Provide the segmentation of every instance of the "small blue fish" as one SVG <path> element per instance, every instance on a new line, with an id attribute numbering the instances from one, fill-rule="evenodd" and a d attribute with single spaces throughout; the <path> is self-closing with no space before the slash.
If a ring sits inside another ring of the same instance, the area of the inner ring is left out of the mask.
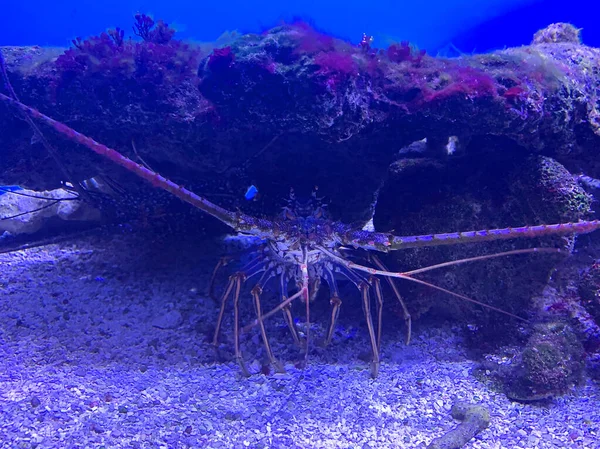
<path id="1" fill-rule="evenodd" d="M 255 198 L 258 193 L 258 189 L 253 185 L 252 185 L 250 186 L 249 186 L 244 196 L 246 200 L 250 201 L 251 200 L 255 199 Z"/>

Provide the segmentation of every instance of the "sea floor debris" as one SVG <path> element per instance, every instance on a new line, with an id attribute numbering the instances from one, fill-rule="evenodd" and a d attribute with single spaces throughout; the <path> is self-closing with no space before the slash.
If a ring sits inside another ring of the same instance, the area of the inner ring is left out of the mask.
<path id="1" fill-rule="evenodd" d="M 305 448 L 423 448 L 456 426 L 448 417 L 452 404 L 458 400 L 482 404 L 490 410 L 490 425 L 464 448 L 518 448 L 595 447 L 600 429 L 597 411 L 600 400 L 600 388 L 589 382 L 577 388 L 574 392 L 540 406 L 514 403 L 471 375 L 477 364 L 466 355 L 459 331 L 451 326 L 420 321 L 414 330 L 413 343 L 405 347 L 400 318 L 385 317 L 381 374 L 376 380 L 368 379 L 368 368 L 358 355 L 368 347 L 366 327 L 358 325 L 361 314 L 358 298 L 349 299 L 331 349 L 311 354 L 310 364 L 301 372 L 292 362 L 300 356 L 291 343 L 282 317 L 272 319 L 273 345 L 286 362 L 287 375 L 255 375 L 248 379 L 241 378 L 234 360 L 216 363 L 208 326 L 219 307 L 205 295 L 214 261 L 215 242 L 180 238 L 154 246 L 144 245 L 144 235 L 126 233 L 89 236 L 66 243 L 0 255 L 0 312 L 5 318 L 0 347 L 0 440 L 2 449 L 32 445 L 44 449 L 99 446 L 118 448 L 205 447 L 217 448 L 274 447 Z M 243 340 L 245 354 L 256 357 L 249 368 L 261 371 L 261 344 L 255 332 Z M 250 300 L 242 310 L 247 321 L 253 317 Z M 180 251 L 184 247 L 204 251 Z"/>
<path id="2" fill-rule="evenodd" d="M 484 406 L 476 404 L 470 404 L 467 402 L 457 402 L 452 407 L 450 411 L 453 418 L 462 422 L 453 429 L 444 435 L 434 440 L 426 449 L 460 449 L 465 446 L 468 442 L 489 426 L 490 422 L 490 417 L 489 410 Z"/>

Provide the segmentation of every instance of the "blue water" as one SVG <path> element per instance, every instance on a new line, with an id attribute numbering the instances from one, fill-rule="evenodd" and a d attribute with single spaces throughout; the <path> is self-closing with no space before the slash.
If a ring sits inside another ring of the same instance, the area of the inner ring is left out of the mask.
<path id="1" fill-rule="evenodd" d="M 55 2 L 36 0 L 24 1 L 2 0 L 2 25 L 0 29 L 0 45 L 31 45 L 67 46 L 73 38 L 97 34 L 109 27 L 119 26 L 129 31 L 133 14 L 143 12 L 176 24 L 180 32 L 179 37 L 211 42 L 225 31 L 237 29 L 242 32 L 257 32 L 273 26 L 283 20 L 289 21 L 299 17 L 332 34 L 353 41 L 358 41 L 363 32 L 374 35 L 376 46 L 383 47 L 392 41 L 408 40 L 432 54 L 442 51 L 451 43 L 464 52 L 481 51 L 529 43 L 534 32 L 552 22 L 569 21 L 582 28 L 585 42 L 592 46 L 600 44 L 600 31 L 593 21 L 600 15 L 600 3 L 589 0 L 575 0 L 567 2 L 555 0 L 423 0 L 413 2 L 385 0 L 367 2 L 350 0 L 340 1 L 289 0 L 284 2 L 264 0 L 252 1 L 202 2 L 187 0 L 175 0 L 167 2 L 159 0 L 74 0 Z"/>

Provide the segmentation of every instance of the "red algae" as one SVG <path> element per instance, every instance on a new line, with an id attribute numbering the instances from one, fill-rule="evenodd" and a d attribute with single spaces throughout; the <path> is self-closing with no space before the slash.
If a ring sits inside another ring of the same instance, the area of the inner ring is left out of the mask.
<path id="1" fill-rule="evenodd" d="M 319 72 L 326 73 L 334 72 L 344 74 L 351 74 L 357 72 L 358 67 L 354 59 L 351 54 L 340 52 L 333 51 L 329 52 L 322 52 L 317 55 L 314 60 L 314 63 L 320 67 Z"/>
<path id="2" fill-rule="evenodd" d="M 312 54 L 324 51 L 331 51 L 335 50 L 335 42 L 333 37 L 319 32 L 313 28 L 308 24 L 304 22 L 297 22 L 291 25 L 291 28 L 297 32 L 295 38 L 297 41 L 296 52 L 302 54 Z"/>
<path id="3" fill-rule="evenodd" d="M 214 49 L 208 59 L 207 66 L 213 71 L 217 71 L 226 69 L 230 67 L 233 63 L 235 59 L 235 56 L 230 46 L 217 49 Z"/>
<path id="4" fill-rule="evenodd" d="M 139 83 L 156 86 L 165 83 L 176 83 L 195 77 L 200 54 L 199 49 L 173 38 L 175 30 L 169 28 L 167 24 L 160 20 L 155 24 L 148 16 L 137 14 L 134 33 L 142 38 L 142 41 L 124 40 L 124 31 L 117 28 L 86 39 L 78 38 L 73 41 L 73 47 L 57 58 L 56 63 L 58 79 L 54 80 L 52 84 L 55 90 L 69 86 L 72 79 L 93 77 L 96 81 L 101 78 L 116 80 L 130 78 L 136 79 Z"/>

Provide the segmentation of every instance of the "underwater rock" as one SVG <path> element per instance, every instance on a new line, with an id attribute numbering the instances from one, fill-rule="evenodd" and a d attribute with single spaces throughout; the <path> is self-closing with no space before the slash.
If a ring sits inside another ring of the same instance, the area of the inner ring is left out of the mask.
<path id="1" fill-rule="evenodd" d="M 593 317 L 596 323 L 600 324 L 600 263 L 594 263 L 583 276 L 579 286 L 579 293 L 581 297 L 583 305 L 586 309 Z"/>
<path id="2" fill-rule="evenodd" d="M 14 235 L 35 233 L 47 226 L 55 225 L 59 222 L 69 221 L 86 222 L 98 222 L 101 217 L 100 211 L 81 201 L 77 200 L 75 193 L 62 189 L 40 192 L 28 190 L 21 190 L 0 195 L 0 233 L 7 232 Z"/>
<path id="3" fill-rule="evenodd" d="M 546 223 L 577 220 L 592 216 L 592 197 L 581 188 L 566 167 L 550 157 L 523 154 L 519 149 L 506 146 L 503 152 L 484 152 L 467 157 L 438 159 L 434 157 L 405 157 L 391 164 L 386 182 L 379 193 L 374 219 L 375 228 L 381 231 L 393 231 L 399 235 L 406 235 L 451 232 L 457 229 L 485 229 L 517 226 L 521 223 Z M 506 257 L 446 268 L 429 278 L 438 285 L 490 305 L 502 304 L 503 310 L 525 318 L 534 310 L 532 299 L 543 291 L 551 272 L 565 256 L 539 255 Z M 478 329 L 468 332 L 470 345 L 479 352 L 493 351 L 494 346 L 510 343 L 518 343 L 520 322 L 438 292 L 398 281 L 414 319 L 426 313 L 434 306 L 437 315 L 454 321 L 468 322 Z M 444 262 L 452 258 L 457 259 L 534 246 L 554 246 L 571 250 L 573 241 L 560 238 L 545 238 L 525 241 L 495 242 L 449 248 L 411 249 L 391 253 L 384 257 L 392 269 L 408 270 Z"/>
<path id="4" fill-rule="evenodd" d="M 526 200 L 526 204 L 531 210 L 535 216 L 535 220 L 546 222 L 575 221 L 586 216 L 590 216 L 592 209 L 593 197 L 582 188 L 575 176 L 571 173 L 561 164 L 552 158 L 535 155 L 526 159 L 511 177 L 512 184 L 511 189 L 516 196 L 520 196 Z"/>
<path id="5" fill-rule="evenodd" d="M 588 176 L 600 176 L 594 150 L 600 142 L 600 114 L 597 103 L 600 51 L 574 42 L 536 45 L 453 59 L 433 58 L 401 42 L 381 51 L 368 45 L 353 45 L 322 34 L 303 24 L 282 25 L 259 35 L 232 35 L 229 43 L 218 48 L 196 46 L 178 41 L 169 29 L 159 41 L 128 41 L 116 30 L 85 40 L 74 40 L 74 46 L 57 57 L 57 49 L 3 48 L 16 92 L 24 102 L 39 109 L 199 193 L 216 196 L 222 206 L 275 215 L 291 186 L 308 193 L 316 184 L 331 201 L 330 212 L 345 222 L 367 222 L 387 168 L 402 147 L 427 137 L 428 141 L 446 143 L 451 135 L 461 142 L 461 157 L 476 157 L 481 150 L 503 152 L 507 146 L 552 157 L 573 171 L 585 166 Z M 9 149 L 0 162 L 0 182 L 38 189 L 56 188 L 61 176 L 38 143 L 30 143 L 31 132 L 18 114 L 0 103 L 0 147 Z M 138 192 L 141 204 L 152 195 L 138 187 L 138 179 L 70 143 L 48 133 L 78 180 L 104 174 L 114 179 L 128 192 Z M 250 183 L 256 185 L 262 193 L 260 204 L 244 204 L 243 194 Z"/>
<path id="6" fill-rule="evenodd" d="M 532 45 L 550 43 L 560 43 L 579 44 L 581 43 L 580 32 L 581 30 L 568 23 L 555 23 L 535 33 L 532 43 Z"/>
<path id="7" fill-rule="evenodd" d="M 161 329 L 174 329 L 180 326 L 183 322 L 183 318 L 180 312 L 176 310 L 171 310 L 158 316 L 152 320 L 152 326 Z"/>
<path id="8" fill-rule="evenodd" d="M 513 365 L 510 373 L 505 380 L 506 392 L 507 396 L 512 399 L 525 402 L 543 400 L 568 392 L 573 386 L 581 381 L 585 366 L 584 350 L 576 335 L 564 321 L 550 321 L 536 325 L 534 333 L 529 339 L 519 358 Z"/>
<path id="9" fill-rule="evenodd" d="M 587 370 L 588 374 L 596 380 L 600 380 L 600 264 L 596 261 L 589 266 L 579 270 L 581 274 L 578 285 L 578 292 L 580 297 L 579 306 L 575 313 L 571 312 L 572 316 L 577 319 L 577 330 L 586 352 Z"/>

